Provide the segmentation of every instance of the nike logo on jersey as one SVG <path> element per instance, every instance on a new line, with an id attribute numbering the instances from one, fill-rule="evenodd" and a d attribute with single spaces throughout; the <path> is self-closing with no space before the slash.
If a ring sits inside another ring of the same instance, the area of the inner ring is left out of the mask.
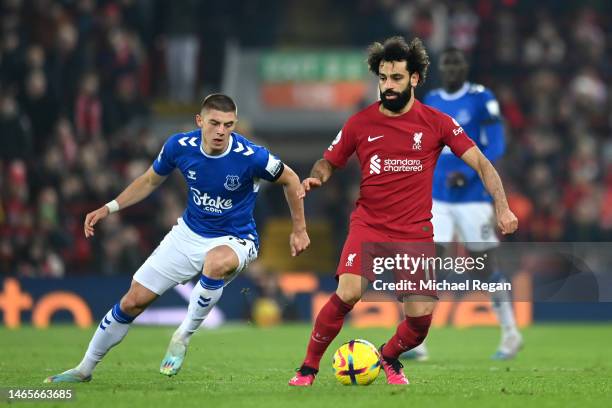
<path id="1" fill-rule="evenodd" d="M 368 136 L 368 142 L 371 142 L 384 137 L 384 135 L 381 135 L 377 136 Z"/>

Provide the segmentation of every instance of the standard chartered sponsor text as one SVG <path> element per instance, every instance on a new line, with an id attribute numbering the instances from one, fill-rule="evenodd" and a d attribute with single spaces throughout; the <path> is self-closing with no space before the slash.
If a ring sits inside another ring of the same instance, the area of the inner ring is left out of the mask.
<path id="1" fill-rule="evenodd" d="M 423 166 L 420 159 L 410 159 L 404 158 L 406 159 L 385 159 L 383 163 L 384 166 L 383 169 L 386 172 L 419 172 L 423 170 Z"/>

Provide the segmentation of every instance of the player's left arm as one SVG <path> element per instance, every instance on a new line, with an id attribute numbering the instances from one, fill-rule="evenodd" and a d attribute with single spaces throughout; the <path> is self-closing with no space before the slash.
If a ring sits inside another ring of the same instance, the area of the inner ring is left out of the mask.
<path id="1" fill-rule="evenodd" d="M 490 195 L 493 197 L 498 224 L 503 235 L 514 233 L 518 227 L 518 220 L 514 213 L 510 210 L 501 179 L 498 173 L 490 161 L 481 151 L 476 145 L 467 150 L 461 155 L 461 159 L 476 171 Z"/>
<path id="2" fill-rule="evenodd" d="M 484 134 L 484 140 L 482 140 L 482 152 L 493 164 L 505 153 L 505 136 L 504 125 L 499 104 L 494 95 L 490 90 L 486 89 L 481 94 L 481 101 L 480 125 Z"/>
<path id="3" fill-rule="evenodd" d="M 473 119 L 478 121 L 480 130 L 479 134 L 470 135 L 471 137 L 478 138 L 480 147 L 482 152 L 491 163 L 494 163 L 503 156 L 505 149 L 505 138 L 504 125 L 500 110 L 499 104 L 494 95 L 490 90 L 486 89 L 479 96 L 480 100 L 478 116 Z M 459 166 L 456 172 L 450 173 L 448 182 L 451 187 L 461 187 L 471 182 L 479 175 L 473 172 L 467 167 Z"/>
<path id="4" fill-rule="evenodd" d="M 308 248 L 310 241 L 307 232 L 304 211 L 304 199 L 305 193 L 299 178 L 295 172 L 288 166 L 285 163 L 281 174 L 275 182 L 279 184 L 283 185 L 285 196 L 290 210 L 293 227 L 290 236 L 290 241 L 291 255 L 296 256 Z"/>

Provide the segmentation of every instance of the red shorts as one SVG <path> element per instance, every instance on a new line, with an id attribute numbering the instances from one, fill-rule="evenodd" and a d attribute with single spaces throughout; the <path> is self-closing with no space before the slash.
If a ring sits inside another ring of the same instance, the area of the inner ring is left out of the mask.
<path id="1" fill-rule="evenodd" d="M 360 222 L 352 222 L 342 252 L 336 272 L 336 280 L 341 275 L 347 273 L 363 276 L 373 283 L 374 290 L 387 292 L 402 296 L 410 294 L 431 296 L 437 298 L 437 292 L 434 285 L 426 283 L 435 279 L 434 270 L 427 267 L 427 258 L 435 256 L 435 248 L 433 237 L 419 238 L 413 239 L 407 236 L 400 239 L 388 235 L 379 229 L 375 229 Z"/>

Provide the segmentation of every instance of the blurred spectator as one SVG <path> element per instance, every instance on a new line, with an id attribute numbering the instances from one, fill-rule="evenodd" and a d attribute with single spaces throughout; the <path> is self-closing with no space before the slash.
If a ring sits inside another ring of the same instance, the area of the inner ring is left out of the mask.
<path id="1" fill-rule="evenodd" d="M 184 0 L 179 2 L 172 3 L 165 11 L 165 28 L 164 33 L 166 37 L 166 68 L 168 76 L 168 95 L 171 100 L 182 103 L 191 103 L 194 99 L 197 76 L 197 61 L 199 50 L 198 31 L 200 3 L 196 0 Z M 224 41 L 220 37 L 217 41 Z"/>
<path id="2" fill-rule="evenodd" d="M 74 113 L 76 131 L 80 141 L 83 141 L 100 136 L 102 131 L 102 103 L 98 94 L 99 88 L 99 80 L 96 73 L 90 72 L 85 74 L 81 80 L 75 106 L 75 115 Z"/>
<path id="3" fill-rule="evenodd" d="M 104 118 L 106 123 L 105 128 L 108 132 L 115 132 L 123 127 L 132 124 L 133 120 L 144 119 L 148 114 L 148 109 L 145 102 L 138 93 L 137 85 L 134 77 L 130 75 L 125 75 L 117 79 L 114 96 L 108 100 L 103 109 L 105 113 Z"/>
<path id="4" fill-rule="evenodd" d="M 79 33 L 73 24 L 69 22 L 65 22 L 58 26 L 55 46 L 51 58 L 51 75 L 50 82 L 54 87 L 54 94 L 58 96 L 64 113 L 70 114 L 73 112 L 74 100 L 76 93 L 78 81 L 86 67 L 85 57 L 82 50 L 79 46 Z"/>
<path id="5" fill-rule="evenodd" d="M 525 43 L 524 52 L 525 63 L 532 66 L 541 65 L 556 65 L 561 63 L 565 56 L 565 44 L 552 21 L 548 18 L 540 20 L 536 30 L 535 34 L 527 39 Z"/>
<path id="6" fill-rule="evenodd" d="M 0 95 L 0 147 L 0 159 L 4 159 L 9 160 L 17 158 L 29 158 L 32 150 L 32 143 L 30 121 L 22 113 L 14 97 L 9 94 Z"/>
<path id="7" fill-rule="evenodd" d="M 449 35 L 451 45 L 469 54 L 477 44 L 478 36 L 479 16 L 470 8 L 466 2 L 453 2 L 453 10 L 449 22 Z"/>
<path id="8" fill-rule="evenodd" d="M 51 141 L 51 136 L 59 115 L 58 102 L 50 92 L 46 76 L 42 70 L 37 69 L 30 71 L 26 78 L 25 89 L 20 103 L 31 124 L 31 129 L 33 137 L 33 148 L 37 155 L 44 152 Z"/>

